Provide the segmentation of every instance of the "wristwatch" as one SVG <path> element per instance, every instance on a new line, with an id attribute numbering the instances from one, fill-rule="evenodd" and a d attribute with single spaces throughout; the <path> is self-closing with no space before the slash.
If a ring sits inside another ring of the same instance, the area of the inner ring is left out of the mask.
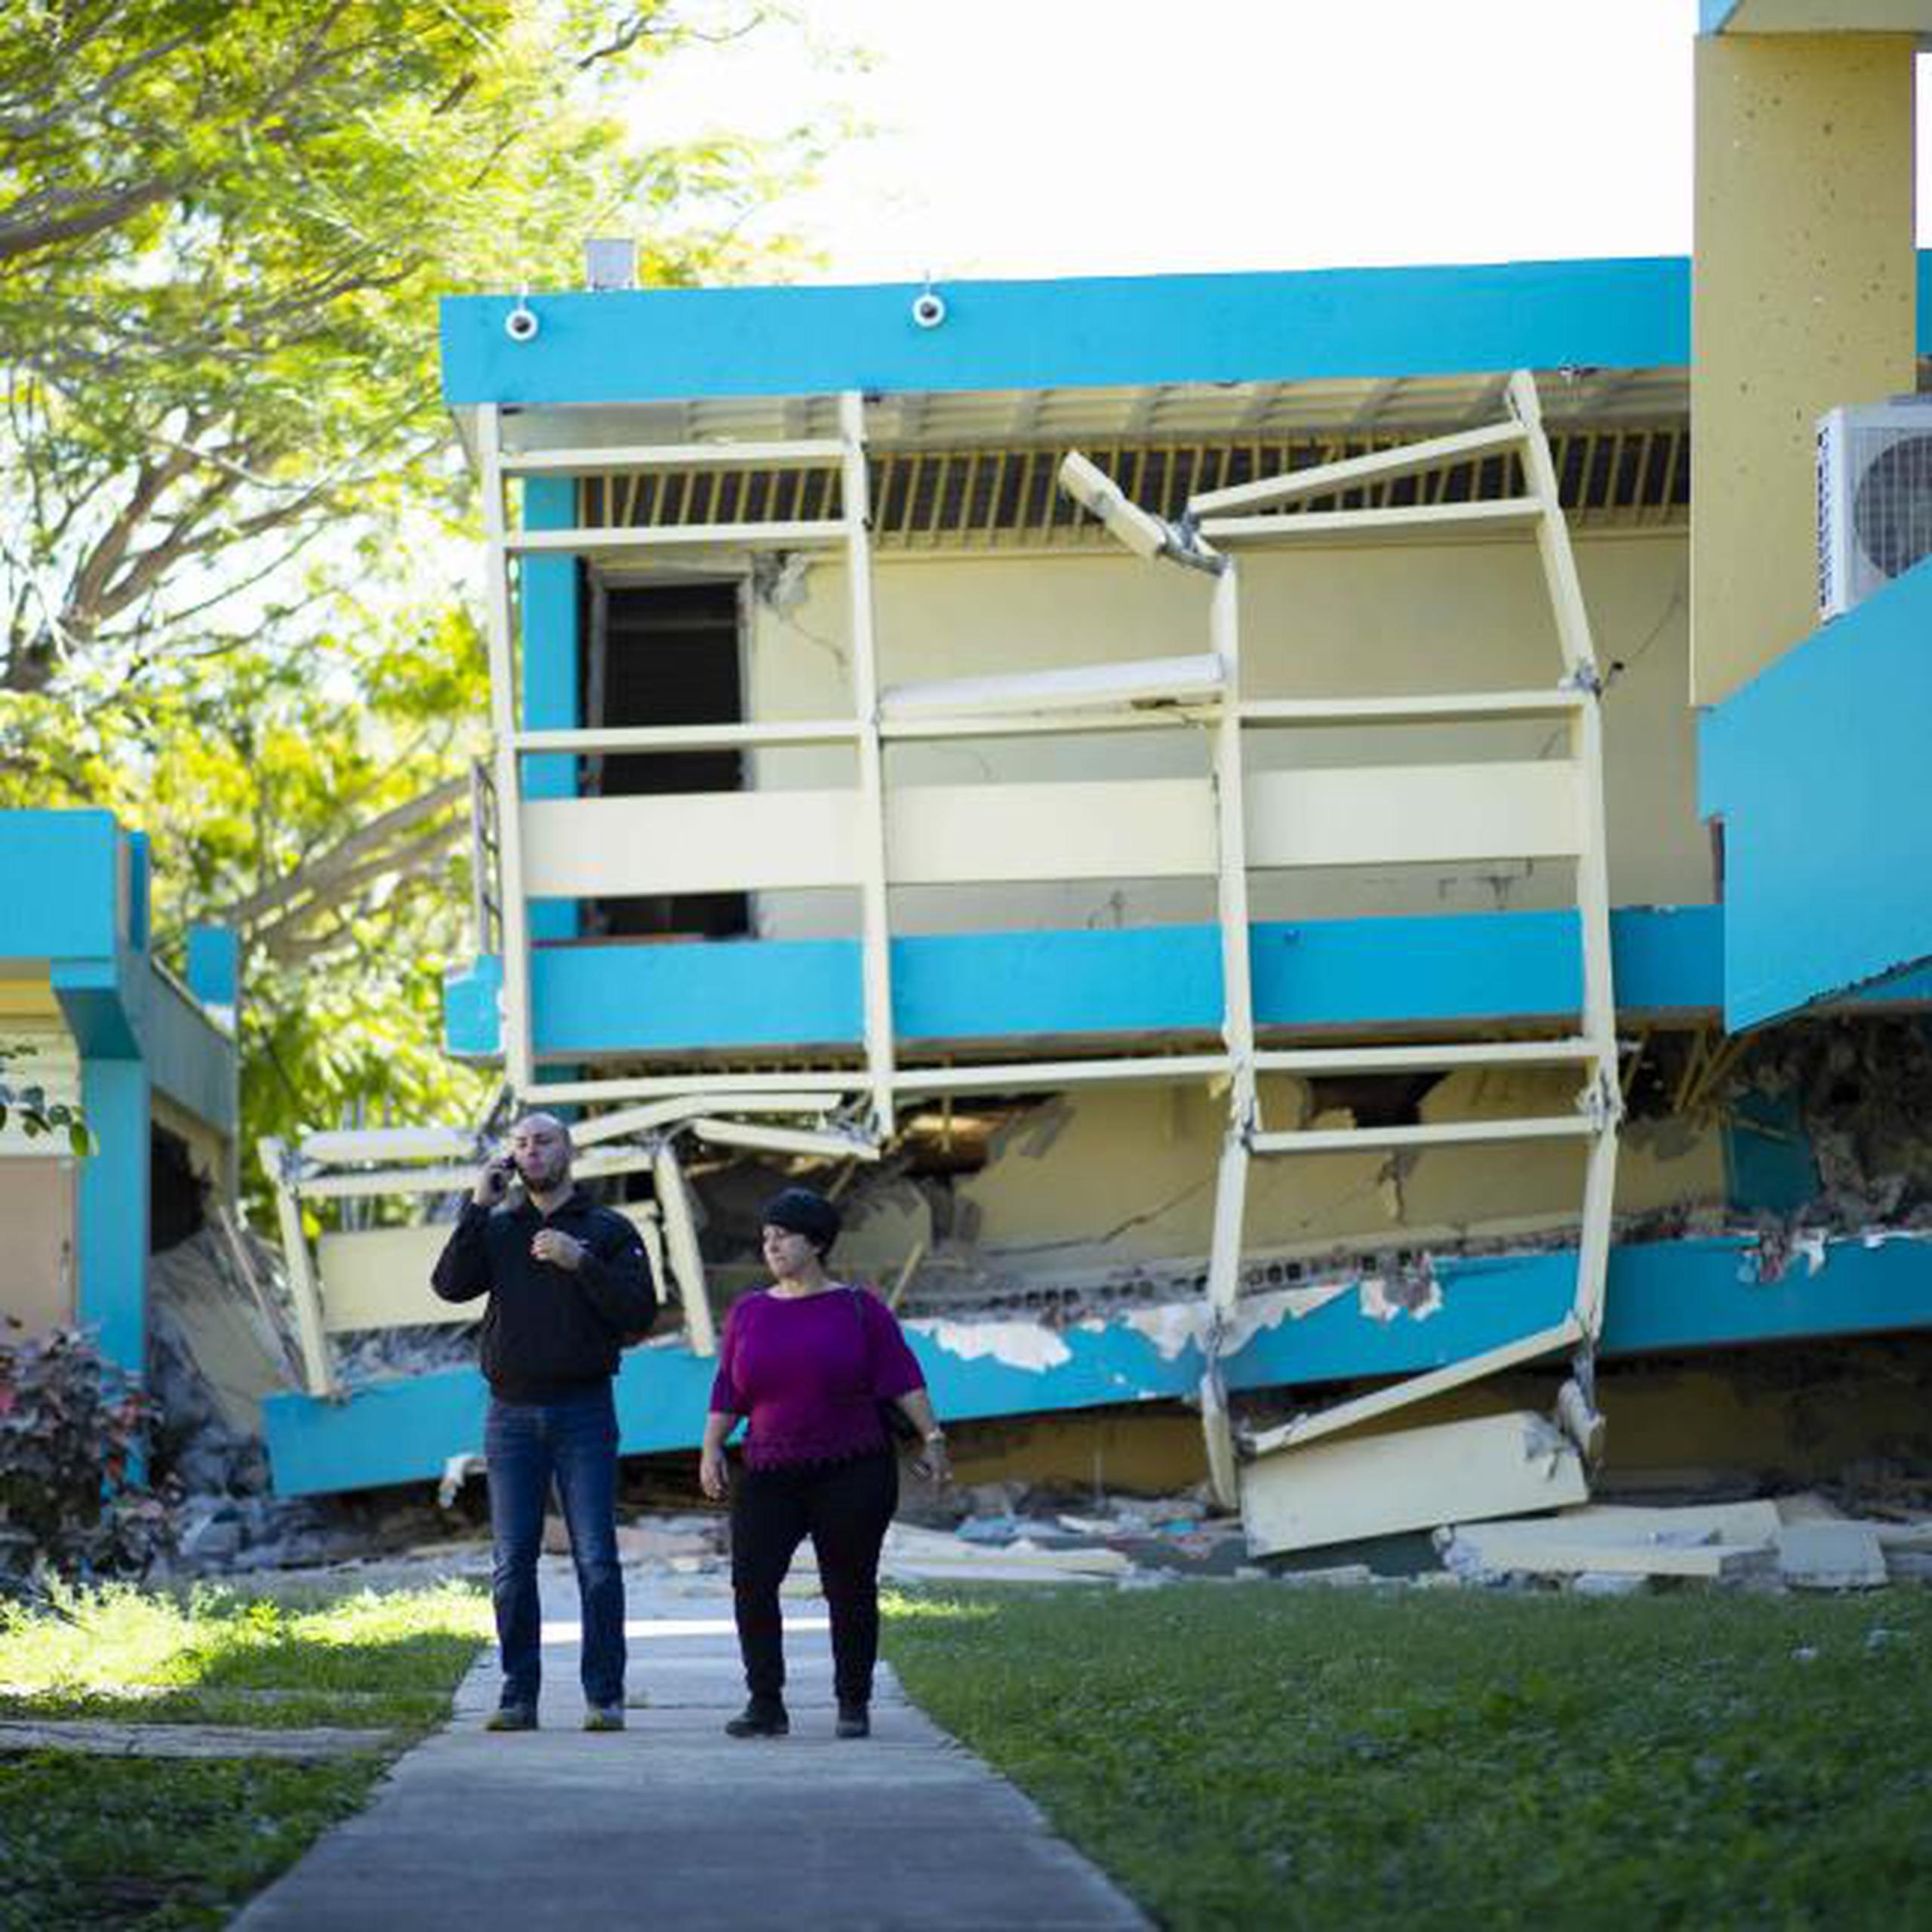
<path id="1" fill-rule="evenodd" d="M 944 1442 L 946 1438 L 943 1428 L 936 1428 L 924 1434 L 923 1441 L 928 1445 Z"/>

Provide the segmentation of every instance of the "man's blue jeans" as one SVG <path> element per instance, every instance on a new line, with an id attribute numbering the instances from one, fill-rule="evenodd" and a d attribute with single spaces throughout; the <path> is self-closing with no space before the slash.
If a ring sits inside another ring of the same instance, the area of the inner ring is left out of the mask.
<path id="1" fill-rule="evenodd" d="M 485 1441 L 494 1544 L 493 1598 L 503 1676 L 503 1703 L 536 1706 L 541 1682 L 541 1614 L 536 1574 L 546 1502 L 554 1474 L 570 1536 L 580 1595 L 582 1684 L 587 1704 L 598 1707 L 623 1703 L 626 1660 L 623 1589 L 616 1546 L 614 1509 L 618 1435 L 611 1393 L 606 1387 L 552 1404 L 522 1404 L 491 1398 Z"/>

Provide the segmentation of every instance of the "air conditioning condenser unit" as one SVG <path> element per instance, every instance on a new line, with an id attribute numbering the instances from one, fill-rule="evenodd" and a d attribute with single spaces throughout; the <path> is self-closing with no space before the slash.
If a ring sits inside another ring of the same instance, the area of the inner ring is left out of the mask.
<path id="1" fill-rule="evenodd" d="M 1932 395 L 1835 408 L 1820 419 L 1817 427 L 1817 519 L 1819 609 L 1821 621 L 1841 615 L 1932 553 Z"/>

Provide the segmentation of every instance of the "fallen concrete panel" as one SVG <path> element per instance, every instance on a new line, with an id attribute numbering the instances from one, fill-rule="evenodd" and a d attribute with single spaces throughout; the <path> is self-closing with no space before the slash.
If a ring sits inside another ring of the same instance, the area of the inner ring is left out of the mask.
<path id="1" fill-rule="evenodd" d="M 1869 1526 L 1856 1522 L 1807 1522 L 1786 1526 L 1778 1532 L 1776 1545 L 1777 1570 L 1782 1580 L 1795 1588 L 1832 1589 L 1882 1587 L 1890 1580 L 1885 1549 Z"/>
<path id="2" fill-rule="evenodd" d="M 1460 1574 L 1665 1577 L 1722 1582 L 1772 1571 L 1777 1558 L 1770 1542 L 1743 1544 L 1709 1540 L 1612 1542 L 1566 1534 L 1558 1525 L 1532 1521 L 1458 1527 L 1444 1549 L 1445 1566 Z"/>
<path id="3" fill-rule="evenodd" d="M 1112 1581 L 1129 1574 L 1134 1567 L 1131 1559 L 1121 1552 L 1100 1546 L 1046 1549 L 1023 1538 L 1009 1543 L 978 1546 L 951 1533 L 926 1531 L 909 1524 L 894 1524 L 888 1531 L 881 1558 L 881 1574 L 899 1580 L 1036 1581 L 1053 1583 Z"/>
<path id="4" fill-rule="evenodd" d="M 1654 1507 L 1596 1503 L 1568 1509 L 1531 1526 L 1552 1543 L 1559 1541 L 1631 1545 L 1667 1542 L 1681 1546 L 1697 1543 L 1769 1546 L 1784 1525 L 1779 1504 L 1768 1500 Z M 1479 1534 L 1487 1537 L 1496 1532 L 1487 1528 Z"/>
<path id="5" fill-rule="evenodd" d="M 1518 1412 L 1284 1451 L 1246 1465 L 1241 1472 L 1241 1505 L 1251 1551 L 1257 1554 L 1286 1552 L 1377 1535 L 1554 1508 L 1582 1501 L 1589 1492 L 1582 1463 L 1573 1445 L 1542 1417 Z"/>

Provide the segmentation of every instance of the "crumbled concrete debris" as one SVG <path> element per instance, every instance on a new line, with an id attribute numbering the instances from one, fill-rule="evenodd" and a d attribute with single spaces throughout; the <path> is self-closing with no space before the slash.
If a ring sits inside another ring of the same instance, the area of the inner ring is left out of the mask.
<path id="1" fill-rule="evenodd" d="M 294 1380 L 285 1338 L 271 1316 L 277 1279 L 272 1257 L 245 1232 L 208 1228 L 152 1259 L 149 1273 L 148 1387 L 161 1405 L 162 1419 L 155 1442 L 155 1470 L 190 1493 L 238 1496 L 258 1493 L 267 1487 L 268 1470 L 262 1441 L 261 1398 Z"/>
<path id="2" fill-rule="evenodd" d="M 1493 1587 L 1507 1581 L 1567 1587 L 1580 1595 L 1619 1595 L 1645 1588 L 1700 1582 L 1757 1589 L 1876 1588 L 1887 1584 L 1932 1580 L 1932 1518 L 1906 1524 L 1823 1518 L 1818 1512 L 1832 1507 L 1826 1500 L 1807 1492 L 1770 1503 L 1646 1511 L 1594 1506 L 1548 1517 L 1461 1526 L 1438 1532 L 1438 1547 L 1445 1568 L 1467 1583 Z"/>
<path id="3" fill-rule="evenodd" d="M 401 1375 L 416 1375 L 439 1369 L 472 1364 L 478 1360 L 479 1331 L 475 1324 L 414 1324 L 380 1330 L 352 1331 L 334 1337 L 337 1371 L 345 1387 L 352 1389 Z"/>
<path id="4" fill-rule="evenodd" d="M 1378 1581 L 1373 1571 L 1365 1564 L 1355 1563 L 1318 1568 L 1284 1571 L 1275 1580 L 1283 1586 L 1301 1589 L 1349 1588 L 1364 1587 Z"/>
<path id="5" fill-rule="evenodd" d="M 1791 1103 L 1817 1165 L 1817 1192 L 1803 1211 L 1809 1224 L 1832 1233 L 1857 1232 L 1874 1226 L 1922 1227 L 1932 1223 L 1932 1140 L 1925 1124 L 1932 1117 L 1932 1042 L 1916 1018 L 1861 1015 L 1798 1021 L 1763 1035 L 1740 1060 L 1726 1088 L 1727 1103 L 1751 1094 Z"/>
<path id="6" fill-rule="evenodd" d="M 971 1580 L 1074 1583 L 1115 1580 L 1134 1567 L 1126 1555 L 1103 1546 L 1066 1544 L 1054 1549 L 1023 1537 L 1005 1545 L 990 1547 L 973 1543 L 956 1536 L 895 1524 L 888 1532 L 881 1564 L 881 1574 L 893 1580 L 910 1581 Z"/>
<path id="7" fill-rule="evenodd" d="M 271 1495 L 189 1497 L 179 1508 L 178 1550 L 171 1574 L 192 1577 L 315 1567 L 396 1552 L 427 1542 L 446 1526 L 431 1503 L 412 1497 L 405 1501 L 377 1492 L 330 1497 L 285 1498 Z"/>
<path id="8" fill-rule="evenodd" d="M 1569 1586 L 1572 1594 L 1584 1597 L 1618 1598 L 1645 1594 L 1652 1588 L 1650 1577 L 1641 1574 L 1612 1574 L 1586 1571 L 1574 1577 Z"/>

